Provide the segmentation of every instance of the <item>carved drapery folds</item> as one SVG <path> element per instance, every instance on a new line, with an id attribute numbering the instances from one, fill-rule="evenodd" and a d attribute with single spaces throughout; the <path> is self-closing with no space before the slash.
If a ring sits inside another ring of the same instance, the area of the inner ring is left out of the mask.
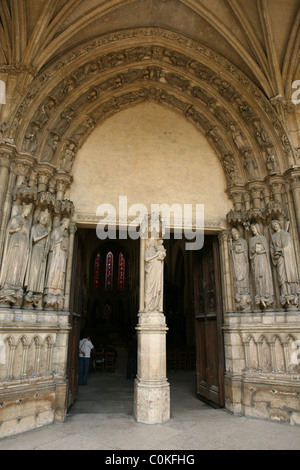
<path id="1" fill-rule="evenodd" d="M 231 255 L 232 274 L 234 281 L 235 309 L 241 311 L 248 311 L 257 308 L 264 311 L 283 308 L 289 310 L 299 308 L 299 275 L 297 265 L 297 237 L 295 237 L 298 217 L 291 202 L 291 191 L 295 190 L 293 184 L 295 173 L 292 169 L 284 178 L 276 177 L 268 177 L 264 183 L 257 181 L 250 183 L 245 187 L 236 187 L 231 196 L 235 207 L 227 215 L 227 221 L 233 227 L 228 238 Z M 242 279 L 247 279 L 245 272 L 250 273 L 250 287 L 249 296 L 241 297 L 241 285 Z"/>
<path id="2" fill-rule="evenodd" d="M 33 207 L 30 217 L 30 227 L 37 224 L 39 213 L 47 209 L 51 218 L 50 229 L 58 228 L 64 217 L 72 218 L 73 204 L 65 198 L 66 187 L 70 184 L 72 167 L 78 151 L 94 128 L 112 115 L 130 106 L 149 101 L 168 107 L 192 123 L 210 142 L 217 154 L 225 174 L 228 190 L 235 206 L 226 218 L 230 225 L 250 234 L 250 225 L 257 221 L 265 230 L 271 220 L 285 221 L 290 219 L 289 208 L 292 202 L 287 200 L 284 187 L 287 183 L 287 174 L 297 163 L 297 154 L 290 144 L 284 128 L 273 106 L 253 83 L 227 60 L 203 45 L 175 33 L 158 28 L 141 28 L 136 30 L 118 32 L 93 39 L 67 52 L 44 67 L 41 74 L 37 74 L 12 112 L 10 123 L 2 123 L 0 130 L 0 140 L 7 145 L 15 146 L 17 157 L 14 161 L 16 180 L 8 182 L 8 175 L 4 166 L 0 168 L 10 187 L 13 203 L 12 209 L 4 215 L 0 244 L 4 245 L 4 230 L 12 217 L 19 215 L 23 203 L 31 203 Z M 300 203 L 295 200 L 297 221 L 300 227 Z M 248 297 L 243 297 L 239 307 L 248 305 Z M 239 259 L 234 242 L 232 254 Z M 112 45 L 112 51 L 108 51 L 108 44 Z M 4 205 L 0 198 L 0 210 Z M 288 183 L 293 185 L 292 177 Z M 299 189 L 292 189 L 295 194 Z"/>
<path id="3" fill-rule="evenodd" d="M 156 239 L 150 238 L 146 240 L 145 259 L 145 312 L 163 312 L 163 302 L 164 282 L 163 278 L 164 270 L 164 260 L 166 256 L 166 251 L 163 245 L 163 239 Z"/>
<path id="4" fill-rule="evenodd" d="M 11 202 L 5 208 L 2 220 L 2 225 L 0 279 L 0 305 L 8 306 L 43 309 L 41 308 L 58 309 L 63 308 L 65 286 L 66 262 L 68 258 L 69 248 L 68 229 L 74 213 L 73 203 L 65 198 L 65 192 L 71 181 L 70 174 L 61 170 L 57 170 L 49 163 L 37 163 L 35 158 L 29 154 L 18 154 L 14 148 L 11 159 L 11 169 L 7 193 L 7 201 Z M 63 244 L 57 234 L 61 229 L 63 233 Z M 56 287 L 53 279 L 56 275 L 59 280 Z M 60 252 L 63 252 L 63 261 L 61 261 Z M 48 301 L 51 289 L 51 302 Z"/>

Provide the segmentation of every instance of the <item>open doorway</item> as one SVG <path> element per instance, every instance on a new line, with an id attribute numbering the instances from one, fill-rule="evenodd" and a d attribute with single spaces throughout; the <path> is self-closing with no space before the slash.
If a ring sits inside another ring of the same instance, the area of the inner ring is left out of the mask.
<path id="1" fill-rule="evenodd" d="M 69 360 L 68 364 L 70 381 L 69 406 L 73 403 L 78 391 L 78 342 L 84 333 L 91 334 L 96 353 L 112 347 L 116 352 L 116 358 L 113 370 L 114 377 L 123 381 L 127 378 L 127 346 L 130 335 L 135 332 L 139 307 L 139 240 L 98 240 L 95 229 L 79 228 L 76 234 L 73 269 L 73 276 L 71 298 L 71 318 L 72 328 L 70 337 Z M 183 381 L 190 381 L 190 394 L 197 395 L 197 359 L 202 347 L 194 327 L 199 324 L 199 318 L 195 318 L 195 295 L 195 275 L 199 280 L 199 274 L 195 268 L 195 257 L 203 264 L 203 258 L 199 254 L 185 250 L 185 239 L 177 240 L 172 233 L 170 238 L 163 242 L 167 251 L 164 270 L 164 312 L 168 329 L 166 343 L 167 377 L 172 387 L 176 385 L 180 373 Z M 99 368 L 92 357 L 90 374 L 106 373 L 105 361 Z M 205 243 L 211 253 L 212 241 L 215 237 L 208 236 Z"/>

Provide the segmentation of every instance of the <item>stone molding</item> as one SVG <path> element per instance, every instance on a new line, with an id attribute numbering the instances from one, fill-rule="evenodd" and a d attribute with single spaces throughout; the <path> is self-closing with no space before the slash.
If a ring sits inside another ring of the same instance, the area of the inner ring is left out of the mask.
<path id="1" fill-rule="evenodd" d="M 27 134 L 31 141 L 31 147 L 38 157 L 49 159 L 59 165 L 60 153 L 64 151 L 65 143 L 73 139 L 72 131 L 76 133 L 76 127 L 82 126 L 84 120 L 89 114 L 94 124 L 84 130 L 76 153 L 99 118 L 93 120 L 93 113 L 97 115 L 103 113 L 105 119 L 110 116 L 111 111 L 118 111 L 123 108 L 122 100 L 132 97 L 125 106 L 136 104 L 136 99 L 141 94 L 140 99 L 157 99 L 165 93 L 168 104 L 184 114 L 194 125 L 198 126 L 200 131 L 206 133 L 217 125 L 219 134 L 213 142 L 221 160 L 230 186 L 235 183 L 231 178 L 241 178 L 244 172 L 242 155 L 237 155 L 234 143 L 229 141 L 224 130 L 224 121 L 226 110 L 230 111 L 228 125 L 237 121 L 237 113 L 241 112 L 245 122 L 243 129 L 247 134 L 247 121 L 250 119 L 258 122 L 262 119 L 264 124 L 272 135 L 269 145 L 274 146 L 273 154 L 284 161 L 287 154 L 289 161 L 293 161 L 293 150 L 272 106 L 263 95 L 246 77 L 224 58 L 200 44 L 176 33 L 158 28 L 143 28 L 136 30 L 125 31 L 104 36 L 80 46 L 64 56 L 56 63 L 45 69 L 42 77 L 37 77 L 29 87 L 27 96 L 15 114 L 15 124 L 18 128 L 18 146 L 21 146 L 22 136 Z M 102 84 L 96 84 L 100 70 L 104 81 L 111 80 L 115 105 L 110 100 L 101 104 L 98 112 L 95 106 L 98 101 L 91 96 L 91 100 L 78 115 L 76 109 L 77 103 L 81 98 L 84 84 L 84 91 L 89 94 Z M 148 89 L 132 89 L 132 79 L 123 72 L 122 66 L 131 67 L 135 64 L 149 64 L 154 66 L 146 68 L 144 74 L 148 73 L 150 81 L 148 85 L 160 83 L 151 94 Z M 42 114 L 47 121 L 51 118 L 53 134 L 49 140 L 43 132 L 38 142 L 34 143 L 34 133 L 41 131 L 34 108 L 47 107 L 50 99 L 52 100 L 51 108 L 56 114 Z M 209 88 L 208 102 L 191 99 L 191 92 L 196 91 L 197 83 Z M 207 122 L 201 114 L 213 113 L 207 109 L 216 101 L 220 100 L 218 114 L 208 114 L 212 120 Z M 262 153 L 258 158 L 258 172 L 265 171 L 263 161 L 265 149 L 261 149 Z M 247 157 L 249 163 L 259 155 L 257 144 L 252 143 L 253 155 Z M 253 113 L 251 100 L 260 106 L 259 116 Z M 55 138 L 55 121 L 64 132 Z M 119 89 L 126 89 L 122 80 L 129 80 L 127 85 L 128 91 L 122 96 Z M 64 81 L 59 82 L 62 68 L 66 72 Z M 224 72 L 229 81 L 223 79 L 218 75 Z M 99 50 L 103 55 L 96 58 L 95 51 Z M 62 95 L 54 96 L 58 89 L 62 90 Z M 191 51 L 190 58 L 186 54 L 187 49 Z M 140 44 L 132 48 L 133 41 Z M 162 71 L 156 64 L 162 64 Z M 63 111 L 65 122 L 61 121 Z M 37 126 L 35 131 L 29 126 Z M 116 70 L 115 77 L 110 75 Z M 183 101 L 179 94 L 186 97 Z M 65 102 L 62 107 L 62 96 Z M 220 112 L 225 105 L 224 113 Z M 175 94 L 169 93 L 173 89 Z M 70 116 L 66 109 L 70 109 Z"/>

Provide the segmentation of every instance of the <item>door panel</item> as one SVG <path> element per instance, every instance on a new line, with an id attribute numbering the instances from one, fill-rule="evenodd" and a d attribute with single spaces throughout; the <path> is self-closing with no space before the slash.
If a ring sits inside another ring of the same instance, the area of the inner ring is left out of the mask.
<path id="1" fill-rule="evenodd" d="M 74 243 L 74 250 L 72 268 L 71 295 L 70 300 L 70 322 L 71 328 L 69 336 L 68 361 L 67 369 L 68 383 L 69 387 L 68 394 L 68 400 L 67 407 L 69 407 L 73 404 L 78 392 L 78 370 L 79 368 L 78 349 L 80 337 L 80 321 L 83 305 L 83 300 L 82 296 L 83 290 L 83 262 L 84 244 L 76 231 Z"/>
<path id="2" fill-rule="evenodd" d="M 218 241 L 216 237 L 212 237 L 206 236 L 204 248 L 194 254 L 194 288 L 195 310 L 196 352 L 196 361 L 197 393 L 199 397 L 215 406 L 224 406 L 223 378 L 224 376 L 224 352 L 222 330 L 222 304 Z"/>

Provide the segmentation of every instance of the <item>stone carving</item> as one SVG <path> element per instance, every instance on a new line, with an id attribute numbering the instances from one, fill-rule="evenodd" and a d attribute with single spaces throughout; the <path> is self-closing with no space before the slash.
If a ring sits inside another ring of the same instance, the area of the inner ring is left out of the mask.
<path id="1" fill-rule="evenodd" d="M 66 130 L 69 126 L 71 122 L 74 118 L 76 115 L 75 110 L 71 107 L 69 107 L 63 111 L 60 115 L 59 121 L 58 122 L 55 127 L 53 132 L 61 136 Z"/>
<path id="2" fill-rule="evenodd" d="M 29 236 L 30 226 L 28 218 L 31 212 L 32 206 L 31 204 L 27 205 L 24 205 L 20 214 L 12 217 L 8 225 L 2 261 L 0 277 L 0 300 L 4 303 L 20 304 L 23 294 L 23 284 L 28 260 L 29 248 Z"/>
<path id="3" fill-rule="evenodd" d="M 65 147 L 63 155 L 61 156 L 61 160 L 60 169 L 61 169 L 69 173 L 70 172 L 76 155 L 77 147 L 74 141 L 69 141 Z"/>
<path id="4" fill-rule="evenodd" d="M 49 212 L 45 210 L 40 213 L 38 223 L 32 227 L 30 241 L 30 247 L 28 267 L 26 272 L 25 285 L 27 293 L 24 300 L 27 305 L 32 305 L 40 308 L 44 286 L 47 258 L 49 247 L 49 240 L 50 228 L 49 226 L 50 216 Z"/>
<path id="5" fill-rule="evenodd" d="M 59 136 L 55 131 L 51 131 L 43 152 L 42 161 L 46 161 L 51 162 L 54 155 L 58 146 L 59 141 L 60 137 Z"/>
<path id="6" fill-rule="evenodd" d="M 222 137 L 220 136 L 218 131 L 219 131 L 217 127 L 213 127 L 207 132 L 207 136 L 209 140 L 213 142 L 218 148 L 221 154 L 227 154 L 228 152 L 228 150 Z"/>
<path id="7" fill-rule="evenodd" d="M 235 297 L 236 305 L 238 310 L 244 310 L 249 309 L 251 304 L 250 289 L 249 270 L 248 247 L 247 241 L 241 237 L 239 230 L 234 227 L 231 231 L 232 238 L 230 240 L 230 247 L 232 256 L 233 266 L 233 271 L 235 291 Z"/>
<path id="8" fill-rule="evenodd" d="M 75 141 L 79 143 L 86 133 L 91 130 L 95 127 L 95 123 L 92 117 L 88 116 L 84 121 L 83 123 L 78 126 L 75 132 L 72 137 Z"/>
<path id="9" fill-rule="evenodd" d="M 13 139 L 10 138 L 10 129 L 11 125 L 5 122 L 2 122 L 0 125 L 0 141 L 3 141 L 9 143 L 13 143 Z"/>
<path id="10" fill-rule="evenodd" d="M 218 120 L 223 126 L 227 127 L 230 123 L 232 120 L 231 116 L 229 114 L 218 102 L 210 101 L 208 105 L 208 109 L 211 113 L 215 115 Z"/>
<path id="11" fill-rule="evenodd" d="M 46 101 L 41 105 L 38 111 L 37 121 L 38 121 L 42 128 L 46 123 L 47 123 L 50 117 L 50 115 L 52 111 L 56 105 L 56 101 L 53 97 L 48 97 Z"/>
<path id="12" fill-rule="evenodd" d="M 238 174 L 237 167 L 235 159 L 233 155 L 229 153 L 225 153 L 222 157 L 223 168 L 224 168 L 226 179 L 228 184 L 234 184 L 238 178 Z"/>
<path id="13" fill-rule="evenodd" d="M 266 238 L 261 234 L 259 224 L 255 223 L 250 226 L 253 235 L 249 243 L 249 251 L 252 269 L 254 277 L 255 291 L 255 296 L 254 298 L 256 305 L 260 305 L 263 308 L 271 307 L 273 303 L 274 293 L 269 253 L 269 246 Z"/>
<path id="14" fill-rule="evenodd" d="M 241 130 L 236 128 L 237 127 L 233 124 L 232 123 L 229 127 L 232 133 L 232 136 L 234 141 L 237 148 L 242 151 L 247 149 L 249 147 L 248 145 L 245 137 Z"/>
<path id="15" fill-rule="evenodd" d="M 269 137 L 268 136 L 262 125 L 261 125 L 259 121 L 254 121 L 253 124 L 255 129 L 254 134 L 257 141 L 260 147 L 265 147 L 270 145 Z"/>
<path id="16" fill-rule="evenodd" d="M 40 126 L 36 123 L 32 122 L 29 127 L 26 133 L 25 134 L 23 144 L 23 150 L 28 151 L 26 152 L 32 153 L 34 152 L 37 146 L 38 134 L 40 130 Z"/>
<path id="17" fill-rule="evenodd" d="M 163 312 L 163 284 L 164 262 L 166 255 L 166 251 L 163 245 L 163 240 L 156 240 L 152 238 L 146 240 L 145 261 L 145 311 L 150 312 Z"/>
<path id="18" fill-rule="evenodd" d="M 268 173 L 268 174 L 272 174 L 276 173 L 280 171 L 278 160 L 276 155 L 274 152 L 273 148 L 269 147 L 266 150 L 267 155 L 266 158 L 266 165 Z"/>
<path id="19" fill-rule="evenodd" d="M 271 240 L 270 247 L 272 260 L 277 270 L 278 280 L 280 288 L 280 301 L 282 306 L 291 307 L 297 307 L 299 300 L 299 279 L 293 242 L 289 232 L 282 229 L 281 223 L 277 220 L 273 220 L 269 226 L 273 230 L 273 234 L 271 231 Z"/>
<path id="20" fill-rule="evenodd" d="M 249 105 L 238 96 L 237 96 L 235 100 L 235 103 L 238 110 L 243 119 L 247 122 L 254 118 L 254 114 L 252 110 Z"/>
<path id="21" fill-rule="evenodd" d="M 253 180 L 257 178 L 258 177 L 257 172 L 258 166 L 256 161 L 254 157 L 251 156 L 251 152 L 249 150 L 245 150 L 243 154 L 244 158 L 244 167 L 246 168 L 249 180 Z"/>
<path id="22" fill-rule="evenodd" d="M 60 307 L 64 296 L 64 291 L 66 270 L 68 254 L 69 238 L 68 230 L 70 225 L 70 219 L 63 218 L 60 225 L 52 230 L 50 241 L 50 246 L 44 293 L 45 293 L 44 302 L 46 307 L 56 308 Z"/>

